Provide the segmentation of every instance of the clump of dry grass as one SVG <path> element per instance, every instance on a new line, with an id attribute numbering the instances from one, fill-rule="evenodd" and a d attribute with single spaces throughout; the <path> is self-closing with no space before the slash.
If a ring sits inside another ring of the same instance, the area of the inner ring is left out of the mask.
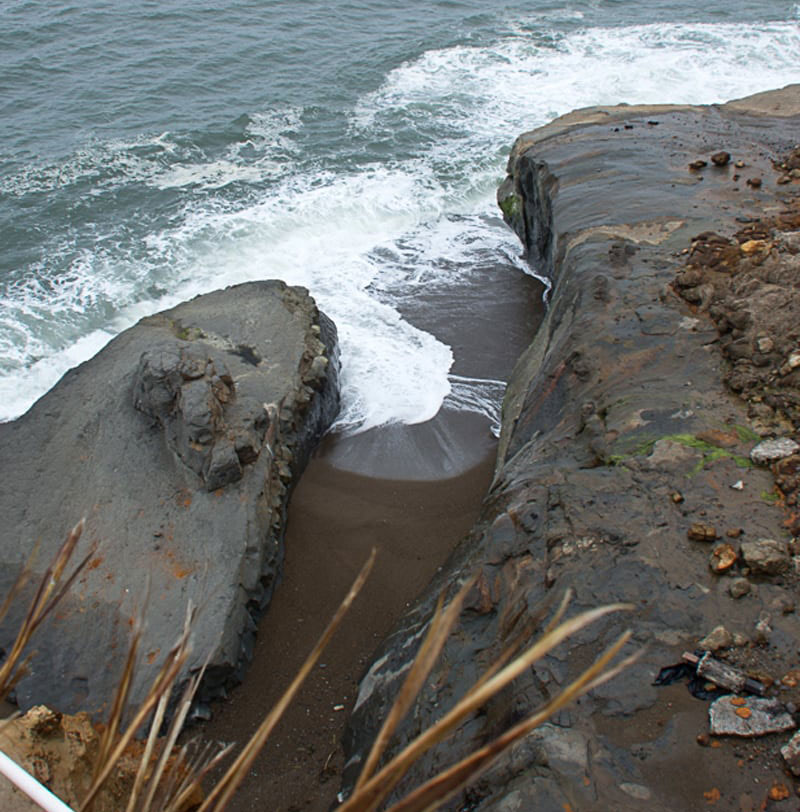
<path id="1" fill-rule="evenodd" d="M 178 680 L 191 652 L 190 637 L 195 612 L 190 606 L 183 631 L 155 678 L 147 696 L 123 730 L 124 716 L 142 634 L 141 620 L 135 624 L 124 671 L 101 743 L 93 782 L 78 812 L 90 812 L 94 799 L 137 732 L 149 723 L 149 732 L 125 812 L 182 812 L 191 807 L 200 812 L 222 812 L 246 776 L 257 755 L 333 635 L 370 573 L 375 557 L 375 549 L 293 681 L 224 774 L 198 806 L 192 802 L 202 796 L 202 781 L 231 748 L 204 748 L 193 754 L 191 745 L 175 746 L 205 669 L 198 671 L 183 689 L 164 738 L 158 739 Z M 567 596 L 538 640 L 521 651 L 521 639 L 510 646 L 450 711 L 380 767 L 388 744 L 425 683 L 459 617 L 465 597 L 475 582 L 468 580 L 446 606 L 442 595 L 433 613 L 426 636 L 366 760 L 352 795 L 339 808 L 339 812 L 371 812 L 381 807 L 416 761 L 455 731 L 458 725 L 536 662 L 569 637 L 604 616 L 629 607 L 619 604 L 593 609 L 566 620 Z M 567 704 L 612 677 L 633 660 L 636 655 L 611 664 L 631 637 L 625 631 L 594 663 L 552 700 L 486 745 L 431 778 L 388 808 L 389 812 L 418 812 L 435 809 L 486 770 L 502 753 Z M 56 592 L 57 585 L 77 542 L 83 525 L 76 526 L 38 590 L 11 654 L 18 660 L 31 635 L 86 565 L 88 555 Z M 0 674 L 9 673 L 12 687 L 21 676 L 8 658 Z M 17 587 L 3 606 L 6 611 L 21 587 Z"/>

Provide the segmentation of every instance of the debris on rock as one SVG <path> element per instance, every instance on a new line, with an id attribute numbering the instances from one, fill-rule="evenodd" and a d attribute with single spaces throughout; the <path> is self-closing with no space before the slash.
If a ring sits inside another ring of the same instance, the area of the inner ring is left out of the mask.
<path id="1" fill-rule="evenodd" d="M 782 747 L 780 752 L 789 770 L 796 776 L 800 777 L 800 733 L 795 733 L 787 744 Z"/>
<path id="2" fill-rule="evenodd" d="M 713 702 L 709 709 L 710 733 L 717 736 L 727 735 L 751 738 L 794 729 L 797 724 L 780 701 L 773 698 L 751 697 L 742 697 L 726 695 Z"/>
<path id="3" fill-rule="evenodd" d="M 738 555 L 735 549 L 729 544 L 725 543 L 715 547 L 710 558 L 709 565 L 712 570 L 716 573 L 723 573 L 727 571 L 735 564 L 738 559 Z"/>
<path id="4" fill-rule="evenodd" d="M 755 632 L 754 636 L 755 642 L 764 645 L 768 644 L 772 629 L 770 625 L 770 614 L 762 612 L 758 620 L 755 625 Z"/>
<path id="5" fill-rule="evenodd" d="M 742 542 L 741 547 L 741 554 L 744 561 L 753 574 L 776 575 L 784 572 L 789 569 L 791 562 L 786 544 L 773 539 L 763 538 L 750 542 Z"/>
<path id="6" fill-rule="evenodd" d="M 749 677 L 742 671 L 713 657 L 712 653 L 708 650 L 701 658 L 690 652 L 684 652 L 681 659 L 690 666 L 695 666 L 697 675 L 721 688 L 736 693 L 746 692 L 763 696 L 767 687 L 759 681 Z"/>
<path id="7" fill-rule="evenodd" d="M 753 463 L 761 465 L 766 465 L 792 455 L 800 451 L 800 445 L 789 438 L 784 437 L 762 441 L 751 450 L 750 454 L 750 458 Z"/>
<path id="8" fill-rule="evenodd" d="M 749 593 L 751 589 L 751 585 L 747 578 L 739 577 L 730 582 L 728 588 L 729 594 L 735 599 L 743 597 Z"/>
<path id="9" fill-rule="evenodd" d="M 711 632 L 698 642 L 698 648 L 705 651 L 717 651 L 721 649 L 731 647 L 733 643 L 733 636 L 723 625 L 718 625 Z"/>
<path id="10" fill-rule="evenodd" d="M 699 523 L 693 523 L 687 532 L 688 539 L 705 542 L 714 542 L 718 537 L 716 528 L 710 525 Z"/>

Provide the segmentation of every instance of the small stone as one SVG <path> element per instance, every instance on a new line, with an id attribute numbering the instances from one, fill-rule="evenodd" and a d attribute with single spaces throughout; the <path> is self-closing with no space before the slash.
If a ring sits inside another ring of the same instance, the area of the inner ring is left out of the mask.
<path id="1" fill-rule="evenodd" d="M 788 787 L 784 784 L 780 783 L 775 783 L 770 789 L 768 793 L 770 800 L 779 801 L 789 798 L 790 794 Z"/>
<path id="2" fill-rule="evenodd" d="M 723 626 L 721 625 L 714 628 L 711 632 L 698 642 L 698 648 L 707 651 L 717 651 L 721 649 L 731 647 L 733 643 L 733 635 Z"/>
<path id="3" fill-rule="evenodd" d="M 715 527 L 701 523 L 693 523 L 687 532 L 688 539 L 705 542 L 712 542 L 716 540 L 718 536 Z"/>
<path id="4" fill-rule="evenodd" d="M 684 501 L 684 497 L 681 493 L 676 491 L 671 494 L 671 499 L 675 504 L 679 504 Z"/>
<path id="5" fill-rule="evenodd" d="M 746 182 L 748 186 L 755 189 L 760 188 L 762 184 L 762 179 L 759 177 L 755 177 L 753 178 L 749 178 Z"/>
<path id="6" fill-rule="evenodd" d="M 699 159 L 689 163 L 689 169 L 695 171 L 699 170 L 707 166 L 707 162 L 705 160 Z"/>
<path id="7" fill-rule="evenodd" d="M 744 483 L 742 480 L 738 480 L 734 483 L 732 483 L 730 487 L 735 490 L 740 491 L 744 489 Z"/>
<path id="8" fill-rule="evenodd" d="M 791 561 L 785 544 L 774 539 L 765 538 L 750 542 L 743 542 L 741 546 L 741 554 L 750 571 L 757 574 L 774 575 L 782 573 L 789 569 Z"/>
<path id="9" fill-rule="evenodd" d="M 800 670 L 792 669 L 783 676 L 780 681 L 783 686 L 789 688 L 796 688 L 800 683 Z"/>
<path id="10" fill-rule="evenodd" d="M 800 348 L 790 353 L 787 359 L 786 363 L 789 368 L 793 370 L 800 367 Z"/>
<path id="11" fill-rule="evenodd" d="M 750 639 L 745 635 L 739 632 L 735 632 L 733 636 L 733 643 L 735 647 L 740 648 L 747 647 L 750 643 Z"/>
<path id="12" fill-rule="evenodd" d="M 632 783 L 620 783 L 620 789 L 634 799 L 646 801 L 653 797 L 651 791 L 644 785 Z"/>
<path id="13" fill-rule="evenodd" d="M 755 625 L 754 639 L 757 644 L 764 645 L 768 644 L 772 629 L 769 623 L 769 615 L 766 615 L 759 618 Z"/>
<path id="14" fill-rule="evenodd" d="M 730 538 L 739 538 L 743 532 L 741 528 L 729 528 L 726 532 L 726 536 Z"/>
<path id="15" fill-rule="evenodd" d="M 793 718 L 779 701 L 773 698 L 747 697 L 745 705 L 734 704 L 732 700 L 741 698 L 726 695 L 714 701 L 709 709 L 710 731 L 712 735 L 730 735 L 751 738 L 794 729 L 796 725 Z M 746 709 L 750 714 L 741 713 Z"/>
<path id="16" fill-rule="evenodd" d="M 759 351 L 763 353 L 767 353 L 771 352 L 774 348 L 774 341 L 768 336 L 764 336 L 757 339 L 756 344 Z"/>
<path id="17" fill-rule="evenodd" d="M 710 736 L 706 733 L 701 733 L 697 735 L 696 740 L 698 744 L 703 747 L 708 747 L 710 744 Z"/>
<path id="18" fill-rule="evenodd" d="M 711 155 L 711 160 L 714 165 L 721 167 L 725 166 L 729 163 L 731 158 L 730 154 L 726 151 L 720 151 Z"/>
<path id="19" fill-rule="evenodd" d="M 743 160 L 737 160 L 734 165 L 737 168 L 743 168 L 747 165 L 746 164 Z"/>
<path id="20" fill-rule="evenodd" d="M 735 579 L 728 585 L 728 590 L 730 594 L 734 599 L 738 599 L 747 595 L 750 591 L 750 583 L 746 578 L 740 577 Z"/>
<path id="21" fill-rule="evenodd" d="M 712 570 L 719 574 L 727 571 L 737 562 L 738 555 L 734 548 L 729 544 L 721 544 L 714 548 L 710 558 L 709 565 Z"/>
<path id="22" fill-rule="evenodd" d="M 770 610 L 784 614 L 792 614 L 795 610 L 795 603 L 789 595 L 784 593 L 785 594 L 780 594 L 773 598 L 769 606 Z"/>
<path id="23" fill-rule="evenodd" d="M 749 255 L 768 250 L 770 246 L 769 242 L 765 240 L 755 239 L 748 240 L 739 246 L 741 252 L 746 255 Z"/>
<path id="24" fill-rule="evenodd" d="M 791 176 L 787 174 L 782 174 L 776 179 L 776 183 L 780 185 L 784 185 L 790 183 L 792 180 Z"/>
<path id="25" fill-rule="evenodd" d="M 789 438 L 784 437 L 765 440 L 755 446 L 750 453 L 750 458 L 753 463 L 761 465 L 766 465 L 797 453 L 800 449 L 800 445 Z"/>

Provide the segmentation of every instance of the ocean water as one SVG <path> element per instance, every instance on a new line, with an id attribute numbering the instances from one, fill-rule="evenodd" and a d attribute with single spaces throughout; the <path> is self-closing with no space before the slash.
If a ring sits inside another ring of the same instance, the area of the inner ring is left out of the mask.
<path id="1" fill-rule="evenodd" d="M 401 304 L 436 287 L 456 291 L 488 264 L 512 278 L 531 271 L 520 259 L 520 246 L 498 217 L 493 197 L 514 137 L 576 107 L 616 102 L 719 102 L 800 80 L 800 5 L 782 0 L 687 2 L 683 0 L 578 0 L 567 2 L 476 0 L 369 0 L 362 2 L 303 0 L 139 0 L 84 0 L 80 4 L 16 0 L 0 4 L 0 420 L 19 416 L 69 368 L 88 358 L 135 320 L 202 292 L 247 280 L 276 277 L 308 288 L 339 327 L 343 365 L 343 407 L 337 428 L 351 434 L 392 422 L 413 424 L 432 418 L 442 406 L 495 416 L 504 383 L 487 372 L 459 368 L 453 346 L 404 316 Z"/>

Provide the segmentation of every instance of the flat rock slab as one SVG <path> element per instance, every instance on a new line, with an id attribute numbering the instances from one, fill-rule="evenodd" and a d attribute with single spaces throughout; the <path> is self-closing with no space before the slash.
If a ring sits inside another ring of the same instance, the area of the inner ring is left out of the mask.
<path id="1" fill-rule="evenodd" d="M 248 283 L 205 295 L 143 320 L 111 341 L 96 357 L 69 372 L 21 418 L 0 426 L 0 514 L 0 586 L 6 589 L 31 551 L 38 546 L 36 571 L 41 572 L 70 528 L 83 516 L 87 520 L 80 550 L 97 544 L 97 551 L 55 618 L 36 636 L 37 655 L 16 693 L 23 709 L 41 702 L 65 712 L 99 712 L 108 706 L 125 652 L 132 619 L 149 592 L 142 662 L 131 698 L 138 699 L 177 637 L 190 600 L 200 609 L 190 670 L 211 655 L 203 695 L 212 696 L 240 677 L 252 646 L 256 618 L 269 601 L 282 561 L 282 530 L 289 487 L 338 409 L 336 335 L 332 323 L 319 311 L 305 290 L 270 281 Z M 23 607 L 20 601 L 2 626 L 3 645 L 11 637 Z"/>
<path id="2" fill-rule="evenodd" d="M 713 735 L 720 736 L 726 735 L 751 738 L 792 730 L 797 726 L 794 719 L 781 702 L 774 698 L 742 697 L 727 695 L 713 702 L 709 709 L 709 717 L 710 731 Z"/>

